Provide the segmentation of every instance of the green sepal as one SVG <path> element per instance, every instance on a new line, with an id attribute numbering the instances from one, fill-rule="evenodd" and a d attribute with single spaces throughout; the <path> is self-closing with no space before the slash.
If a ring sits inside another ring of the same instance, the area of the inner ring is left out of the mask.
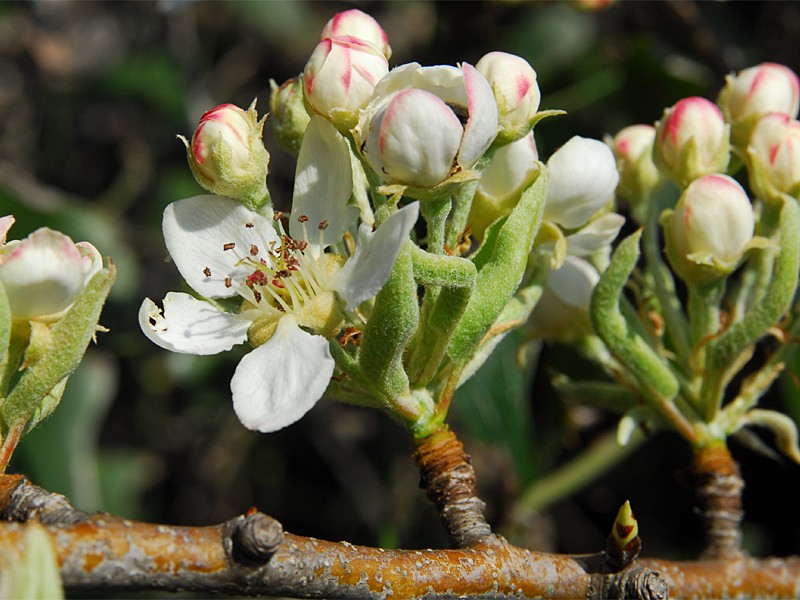
<path id="1" fill-rule="evenodd" d="M 53 325 L 51 347 L 32 365 L 25 369 L 0 409 L 4 430 L 25 425 L 36 415 L 42 403 L 46 401 L 45 412 L 52 411 L 57 403 L 53 404 L 59 386 L 79 365 L 90 341 L 95 335 L 101 310 L 116 276 L 116 270 L 112 263 L 108 267 L 95 274 L 61 320 Z"/>
<path id="2" fill-rule="evenodd" d="M 359 355 L 359 368 L 372 383 L 373 387 L 381 393 L 389 403 L 398 402 L 409 393 L 409 382 L 402 361 L 406 346 L 417 327 L 419 320 L 419 311 L 416 282 L 414 278 L 411 254 L 412 242 L 407 242 L 399 254 L 387 283 L 376 296 L 372 312 L 363 332 Z"/>
<path id="3" fill-rule="evenodd" d="M 472 258 L 478 272 L 474 291 L 448 346 L 448 353 L 456 365 L 463 367 L 470 359 L 485 334 L 491 327 L 514 294 L 523 278 L 534 239 L 541 223 L 546 195 L 546 174 L 542 169 L 539 176 L 523 193 L 518 204 L 505 219 L 499 219 L 488 228 L 481 246 Z"/>

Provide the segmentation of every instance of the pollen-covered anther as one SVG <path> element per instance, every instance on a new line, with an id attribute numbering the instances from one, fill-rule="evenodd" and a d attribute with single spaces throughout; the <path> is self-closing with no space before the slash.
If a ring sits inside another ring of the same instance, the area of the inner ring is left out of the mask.
<path id="1" fill-rule="evenodd" d="M 254 227 L 254 223 L 250 222 L 246 223 L 245 222 L 245 227 L 249 229 Z"/>
<path id="2" fill-rule="evenodd" d="M 329 221 L 327 220 L 322 220 L 318 225 L 319 230 L 323 231 L 327 229 L 329 224 Z"/>
<path id="3" fill-rule="evenodd" d="M 301 223 L 305 223 L 308 222 L 309 218 L 307 215 L 300 215 L 297 219 L 297 221 Z"/>
<path id="4" fill-rule="evenodd" d="M 278 279 L 274 279 L 270 282 L 275 288 L 285 289 L 285 287 L 283 283 Z"/>
<path id="5" fill-rule="evenodd" d="M 283 212 L 281 211 L 275 211 L 275 212 L 273 215 L 273 221 L 277 222 L 278 221 L 282 218 L 283 214 Z"/>
<path id="6" fill-rule="evenodd" d="M 231 277 L 226 277 L 224 281 L 224 284 L 226 288 L 230 288 L 232 285 L 232 281 Z"/>
<path id="7" fill-rule="evenodd" d="M 210 277 L 212 273 L 210 268 L 207 266 L 203 269 L 203 273 L 206 277 Z"/>
<path id="8" fill-rule="evenodd" d="M 249 251 L 249 252 L 251 256 L 255 256 L 259 253 L 259 249 L 258 248 L 255 244 L 251 244 Z"/>
<path id="9" fill-rule="evenodd" d="M 245 282 L 247 286 L 251 288 L 255 285 L 266 285 L 268 281 L 266 274 L 260 270 L 257 270 L 252 273 L 248 275 Z"/>
<path id="10" fill-rule="evenodd" d="M 254 298 L 256 303 L 260 303 L 260 302 L 262 299 L 262 294 L 257 290 L 253 290 L 253 292 Z"/>
<path id="11" fill-rule="evenodd" d="M 234 249 L 236 245 L 235 242 L 228 242 L 223 245 L 223 250 L 226 251 Z"/>

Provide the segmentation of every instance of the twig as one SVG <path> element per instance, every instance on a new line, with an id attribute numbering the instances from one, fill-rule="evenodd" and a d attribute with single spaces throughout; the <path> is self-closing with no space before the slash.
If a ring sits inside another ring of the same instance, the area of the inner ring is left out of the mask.
<path id="1" fill-rule="evenodd" d="M 284 533 L 281 544 L 272 536 L 280 525 L 258 511 L 212 527 L 180 527 L 134 522 L 107 515 L 89 516 L 71 508 L 63 496 L 48 493 L 18 476 L 0 477 L 0 515 L 22 521 L 39 518 L 49 522 L 46 527 L 53 537 L 65 586 L 69 589 L 129 589 L 191 590 L 207 593 L 282 595 L 305 598 L 487 598 L 514 597 L 585 598 L 666 598 L 667 588 L 673 597 L 797 597 L 800 593 L 800 557 L 760 560 L 745 558 L 712 561 L 678 562 L 639 559 L 632 568 L 612 575 L 594 569 L 607 564 L 603 555 L 577 556 L 538 553 L 508 545 L 499 536 L 460 550 L 389 550 L 322 541 Z M 21 551 L 24 523 L 0 523 L 0 545 Z M 242 532 L 250 527 L 270 535 L 257 536 L 265 548 L 243 559 Z"/>

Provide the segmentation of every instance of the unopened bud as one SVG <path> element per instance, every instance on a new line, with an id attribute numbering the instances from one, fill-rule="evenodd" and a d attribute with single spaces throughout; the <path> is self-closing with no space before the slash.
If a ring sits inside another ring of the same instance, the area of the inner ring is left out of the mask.
<path id="1" fill-rule="evenodd" d="M 258 121 L 254 101 L 247 111 L 231 104 L 223 104 L 207 112 L 202 116 L 190 142 L 182 138 L 186 146 L 190 168 L 199 184 L 212 193 L 240 200 L 250 208 L 259 209 L 269 198 L 266 188 L 266 178 L 268 171 L 269 155 L 262 141 L 264 120 Z"/>
<path id="2" fill-rule="evenodd" d="M 745 152 L 751 185 L 755 194 L 764 201 L 778 200 L 784 193 L 800 199 L 800 122 L 793 120 L 787 115 L 780 113 L 772 113 L 761 118 L 753 129 L 749 144 Z"/>
<path id="3" fill-rule="evenodd" d="M 310 119 L 304 103 L 302 87 L 298 78 L 291 78 L 278 87 L 274 80 L 270 80 L 271 93 L 270 98 L 270 126 L 274 139 L 285 149 L 296 156 L 299 152 L 303 136 Z"/>
<path id="4" fill-rule="evenodd" d="M 388 42 L 388 37 L 385 31 L 373 17 L 357 9 L 351 9 L 337 14 L 327 22 L 322 31 L 320 39 L 346 37 L 355 37 L 370 43 L 381 51 L 387 60 L 391 58 L 391 49 Z"/>
<path id="5" fill-rule="evenodd" d="M 730 176 L 711 173 L 692 182 L 683 193 L 674 211 L 666 211 L 662 219 L 665 236 L 667 254 L 674 269 L 684 280 L 696 283 L 706 283 L 727 275 L 738 266 L 753 237 L 755 220 L 752 206 L 744 189 Z"/>
<path id="6" fill-rule="evenodd" d="M 615 156 L 620 177 L 620 181 L 617 189 L 619 196 L 634 207 L 650 199 L 654 189 L 664 180 L 652 159 L 652 154 L 656 133 L 655 127 L 648 125 L 633 125 L 620 130 L 610 143 Z"/>
<path id="7" fill-rule="evenodd" d="M 490 83 L 497 103 L 499 119 L 499 126 L 497 142 L 505 144 L 523 137 L 530 131 L 536 121 L 541 95 L 538 85 L 536 72 L 526 60 L 518 56 L 503 52 L 495 51 L 487 54 L 478 61 L 476 68 Z"/>
<path id="8" fill-rule="evenodd" d="M 657 123 L 657 132 L 653 157 L 656 165 L 668 176 L 684 187 L 697 178 L 707 174 L 724 172 L 728 164 L 730 156 L 729 141 L 729 125 L 726 124 L 722 113 L 716 105 L 702 97 L 689 97 L 681 100 L 671 107 L 666 109 L 660 122 Z"/>
<path id="9" fill-rule="evenodd" d="M 373 44 L 355 37 L 324 38 L 314 50 L 304 69 L 302 80 L 305 97 L 312 110 L 331 121 L 342 133 L 355 126 L 358 120 L 358 112 L 367 104 L 377 84 L 388 72 L 388 60 Z"/>
<path id="10" fill-rule="evenodd" d="M 800 104 L 800 82 L 796 74 L 784 65 L 766 62 L 743 70 L 736 74 L 727 76 L 725 86 L 720 93 L 718 103 L 726 118 L 731 124 L 731 137 L 733 144 L 742 147 L 747 145 L 753 128 L 761 117 L 769 113 L 782 113 L 792 119 L 797 117 Z"/>

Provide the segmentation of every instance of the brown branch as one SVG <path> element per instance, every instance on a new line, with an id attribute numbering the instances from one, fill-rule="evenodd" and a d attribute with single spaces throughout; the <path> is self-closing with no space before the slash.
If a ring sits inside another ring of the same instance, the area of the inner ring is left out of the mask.
<path id="1" fill-rule="evenodd" d="M 741 525 L 744 513 L 742 506 L 742 492 L 744 485 L 738 465 L 732 458 L 727 448 L 723 446 L 712 446 L 699 449 L 694 456 L 691 469 L 695 484 L 695 492 L 698 504 L 698 512 L 705 528 L 707 545 L 702 558 L 713 559 L 723 559 L 741 557 L 743 553 L 741 544 L 742 540 Z"/>
<path id="2" fill-rule="evenodd" d="M 65 586 L 74 589 L 135 589 L 186 590 L 317 598 L 436 598 L 548 597 L 553 598 L 666 598 L 667 586 L 672 597 L 720 597 L 724 596 L 793 597 L 800 595 L 800 558 L 758 560 L 746 558 L 713 561 L 681 562 L 638 560 L 632 568 L 610 575 L 603 553 L 584 557 L 539 553 L 513 547 L 497 536 L 459 550 L 387 550 L 281 534 L 278 522 L 256 511 L 213 527 L 180 527 L 133 522 L 108 515 L 90 516 L 71 508 L 63 496 L 47 493 L 19 476 L 0 477 L 0 515 L 20 521 L 41 519 L 53 537 Z M 0 545 L 21 550 L 24 523 L 0 523 Z"/>
<path id="3" fill-rule="evenodd" d="M 418 442 L 413 457 L 420 471 L 420 487 L 426 490 L 428 497 L 436 506 L 451 543 L 456 548 L 464 548 L 492 537 L 492 531 L 483 514 L 485 504 L 477 496 L 476 476 L 469 456 L 453 432 L 446 427 Z"/>

